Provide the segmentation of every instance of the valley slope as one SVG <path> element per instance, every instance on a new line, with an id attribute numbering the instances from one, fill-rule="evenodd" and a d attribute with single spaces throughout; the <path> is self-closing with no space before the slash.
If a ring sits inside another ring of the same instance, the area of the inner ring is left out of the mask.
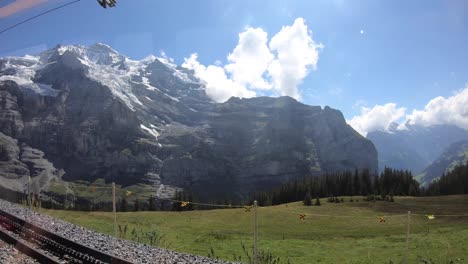
<path id="1" fill-rule="evenodd" d="M 451 171 L 455 166 L 465 164 L 468 160 L 468 140 L 453 143 L 430 165 L 426 168 L 419 174 L 415 177 L 422 183 L 427 184 L 447 173 Z"/>
<path id="2" fill-rule="evenodd" d="M 435 125 L 426 127 L 417 125 L 412 125 L 406 124 L 405 129 L 397 129 L 398 124 L 392 123 L 388 131 L 375 131 L 367 134 L 367 138 L 373 142 L 378 152 L 379 158 L 379 169 L 382 170 L 386 167 L 398 169 L 409 170 L 415 175 L 419 173 L 427 167 L 433 162 L 452 144 L 459 141 L 468 139 L 468 132 L 458 127 L 451 125 Z"/>

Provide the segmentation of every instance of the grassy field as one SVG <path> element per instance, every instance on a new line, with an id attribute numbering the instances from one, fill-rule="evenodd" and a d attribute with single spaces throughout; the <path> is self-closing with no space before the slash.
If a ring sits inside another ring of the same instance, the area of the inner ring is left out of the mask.
<path id="1" fill-rule="evenodd" d="M 468 215 L 468 195 L 414 198 L 412 197 L 396 197 L 395 202 L 364 202 L 360 196 L 358 202 L 350 202 L 348 197 L 344 197 L 345 203 L 327 203 L 325 198 L 321 200 L 322 206 L 305 207 L 300 202 L 258 209 L 259 243 L 260 250 L 271 252 L 273 256 L 281 258 L 281 263 L 314 263 L 401 263 L 404 255 L 406 236 L 407 211 L 411 210 L 410 240 L 408 263 L 451 263 L 468 263 L 468 217 L 442 216 L 436 215 Z M 164 235 L 163 242 L 169 249 L 206 256 L 213 249 L 214 254 L 222 259 L 232 260 L 234 255 L 241 256 L 243 261 L 247 260 L 242 249 L 243 243 L 249 250 L 253 242 L 253 213 L 246 212 L 242 209 L 225 209 L 221 210 L 176 212 L 134 212 L 118 213 L 118 223 L 128 228 L 126 239 L 132 238 L 131 231 L 144 232 L 156 231 Z M 113 222 L 112 213 L 41 210 L 47 214 L 100 232 L 113 234 Z M 432 220 L 423 215 L 414 214 L 435 214 L 436 218 Z M 299 219 L 299 213 L 307 214 L 304 220 Z M 383 224 L 378 218 L 383 215 L 387 215 Z M 421 262 L 422 258 L 432 262 Z"/>

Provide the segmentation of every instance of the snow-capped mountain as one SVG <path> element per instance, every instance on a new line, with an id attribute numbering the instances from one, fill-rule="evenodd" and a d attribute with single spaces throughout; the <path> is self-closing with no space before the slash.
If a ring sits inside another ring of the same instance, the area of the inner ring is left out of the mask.
<path id="1" fill-rule="evenodd" d="M 144 88 L 149 91 L 168 98 L 176 102 L 185 97 L 203 97 L 207 99 L 201 91 L 200 83 L 189 70 L 178 67 L 167 59 L 150 56 L 140 61 L 134 61 L 120 54 L 105 44 L 98 43 L 89 47 L 68 45 L 60 45 L 55 48 L 44 52 L 36 56 L 14 57 L 2 59 L 0 66 L 4 69 L 0 80 L 11 80 L 17 82 L 21 89 L 48 96 L 57 96 L 60 89 L 59 87 L 53 87 L 55 79 L 42 79 L 42 75 L 52 72 L 57 73 L 64 67 L 81 73 L 91 80 L 109 88 L 114 97 L 119 97 L 132 111 L 145 106 L 138 98 L 138 94 L 144 93 L 138 88 Z M 167 89 L 167 84 L 176 85 L 178 89 Z"/>
<path id="2" fill-rule="evenodd" d="M 190 70 L 177 66 L 168 59 L 150 56 L 138 62 L 120 54 L 107 45 L 96 44 L 91 46 L 61 45 L 34 56 L 0 58 L 0 180 L 3 186 L 19 190 L 17 182 L 24 182 L 30 174 L 34 178 L 35 189 L 47 189 L 52 179 L 71 181 L 80 180 L 93 181 L 99 178 L 124 185 L 151 184 L 159 195 L 171 196 L 175 186 L 189 189 L 209 197 L 240 196 L 255 189 L 283 182 L 291 178 L 328 171 L 359 168 L 378 169 L 375 147 L 347 125 L 341 113 L 332 109 L 304 105 L 289 97 L 272 98 L 264 97 L 246 99 L 232 98 L 223 104 L 216 103 L 206 96 L 203 85 Z"/>
<path id="3" fill-rule="evenodd" d="M 398 124 L 392 123 L 390 127 L 389 131 L 377 131 L 368 133 L 367 138 L 371 140 L 377 149 L 379 157 L 379 167 L 381 171 L 386 167 L 411 170 L 414 176 L 423 170 L 439 157 L 446 148 L 455 142 L 462 140 L 468 139 L 468 132 L 458 127 L 449 125 L 437 125 L 426 127 L 406 124 L 405 129 L 397 130 Z"/>

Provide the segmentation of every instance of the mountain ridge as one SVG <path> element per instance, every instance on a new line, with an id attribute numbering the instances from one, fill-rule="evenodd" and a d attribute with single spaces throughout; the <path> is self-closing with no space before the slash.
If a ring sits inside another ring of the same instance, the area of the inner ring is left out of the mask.
<path id="1" fill-rule="evenodd" d="M 197 79 L 192 71 L 177 66 L 165 58 L 151 56 L 139 61 L 130 60 L 103 43 L 90 46 L 59 45 L 36 56 L 0 58 L 0 103 L 0 130 L 5 142 L 18 145 L 24 144 L 41 152 L 57 173 L 54 179 L 69 181 L 83 180 L 92 182 L 98 178 L 124 185 L 141 184 L 151 185 L 155 191 L 167 186 L 166 197 L 171 196 L 178 187 L 194 190 L 209 197 L 223 197 L 229 192 L 238 198 L 255 189 L 283 182 L 291 178 L 337 170 L 366 168 L 377 171 L 377 154 L 372 142 L 362 137 L 347 124 L 341 112 L 327 107 L 305 105 L 289 97 L 263 97 L 244 99 L 234 97 L 223 103 L 216 103 L 205 94 L 203 83 Z M 19 157 L 15 153 L 10 154 L 10 170 Z M 37 173 L 29 171 L 35 182 L 39 182 Z M 47 187 L 47 182 L 43 182 L 37 188 Z M 23 180 L 27 173 L 19 178 Z"/>
<path id="2" fill-rule="evenodd" d="M 379 154 L 379 166 L 380 170 L 386 167 L 391 167 L 397 169 L 407 169 L 411 171 L 416 175 L 436 160 L 449 145 L 461 140 L 468 139 L 468 131 L 452 125 L 435 125 L 426 127 L 422 126 L 406 124 L 405 129 L 395 129 L 399 126 L 396 123 L 391 131 L 376 131 L 368 133 L 366 137 L 373 142 Z"/>
<path id="3" fill-rule="evenodd" d="M 462 140 L 454 143 L 447 147 L 441 155 L 418 175 L 416 177 L 419 181 L 426 185 L 439 178 L 444 174 L 446 174 L 452 170 L 456 166 L 461 164 L 465 164 L 468 160 L 468 140 Z"/>

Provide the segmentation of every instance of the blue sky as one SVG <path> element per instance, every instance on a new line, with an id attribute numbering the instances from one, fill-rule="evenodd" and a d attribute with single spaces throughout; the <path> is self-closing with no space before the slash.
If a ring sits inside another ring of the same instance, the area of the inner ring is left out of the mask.
<path id="1" fill-rule="evenodd" d="M 342 111 L 348 120 L 363 113 L 361 107 L 366 106 L 370 109 L 377 105 L 395 104 L 394 111 L 401 107 L 407 108 L 405 114 L 410 114 L 413 109 L 423 110 L 430 101 L 439 96 L 446 98 L 457 95 L 465 87 L 468 80 L 468 2 L 463 0 L 457 1 L 405 1 L 401 0 L 385 1 L 356 1 L 334 0 L 315 1 L 267 0 L 263 1 L 249 0 L 160 1 L 148 0 L 131 1 L 120 0 L 115 8 L 103 9 L 93 0 L 83 0 L 77 3 L 39 18 L 0 35 L 0 56 L 30 54 L 59 44 L 91 44 L 97 42 L 109 44 L 116 50 L 134 59 L 139 59 L 163 51 L 179 65 L 194 52 L 198 54 L 198 62 L 203 65 L 228 64 L 227 57 L 238 44 L 239 34 L 249 27 L 259 28 L 268 33 L 268 41 L 285 26 L 291 26 L 297 18 L 303 18 L 314 42 L 325 46 L 318 50 L 318 58 L 315 71 L 310 67 L 307 75 L 297 88 L 304 103 L 314 105 L 329 105 Z M 38 6 L 4 17 L 0 17 L 1 29 L 68 1 L 51 0 Z M 0 1 L 0 6 L 5 6 L 15 1 Z"/>

